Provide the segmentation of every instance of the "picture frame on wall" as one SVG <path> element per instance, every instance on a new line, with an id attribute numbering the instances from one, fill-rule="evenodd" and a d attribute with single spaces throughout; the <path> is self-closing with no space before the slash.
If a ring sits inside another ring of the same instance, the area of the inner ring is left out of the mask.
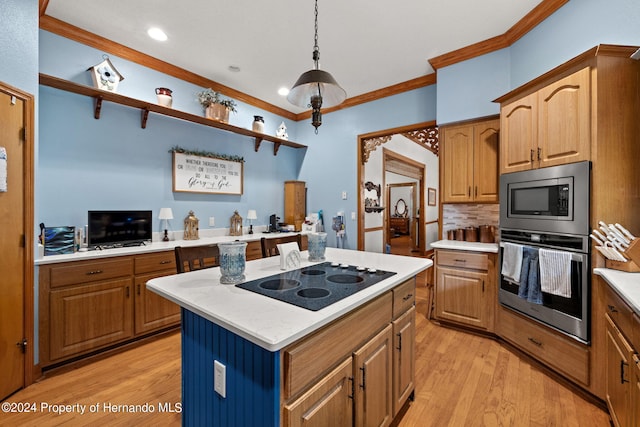
<path id="1" fill-rule="evenodd" d="M 428 188 L 428 206 L 436 206 L 436 189 L 434 188 Z"/>
<path id="2" fill-rule="evenodd" d="M 243 162 L 222 159 L 177 152 L 173 152 L 173 192 L 182 192 L 218 194 L 243 195 Z"/>

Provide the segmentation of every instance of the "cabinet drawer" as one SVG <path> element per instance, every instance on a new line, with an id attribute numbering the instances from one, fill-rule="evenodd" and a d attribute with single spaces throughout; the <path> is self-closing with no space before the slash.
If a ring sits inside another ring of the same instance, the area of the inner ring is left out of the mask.
<path id="1" fill-rule="evenodd" d="M 379 331 L 391 321 L 392 311 L 392 293 L 388 292 L 362 307 L 350 313 L 330 324 L 311 336 L 293 344 L 282 351 L 283 371 L 283 396 L 286 401 L 305 389 L 304 388 L 323 375 Z"/>
<path id="2" fill-rule="evenodd" d="M 500 308 L 496 326 L 498 335 L 534 357 L 560 372 L 584 385 L 589 385 L 589 351 L 587 347 L 573 341 L 538 324 L 531 320 L 522 317 L 504 308 Z"/>
<path id="3" fill-rule="evenodd" d="M 630 308 L 615 291 L 608 286 L 606 286 L 605 299 L 605 305 L 604 309 L 625 337 L 629 340 L 633 340 L 633 313 Z"/>
<path id="4" fill-rule="evenodd" d="M 176 272 L 175 251 L 166 251 L 163 252 L 139 256 L 135 256 L 135 265 L 134 270 L 136 275 L 166 270 L 172 270 Z"/>
<path id="5" fill-rule="evenodd" d="M 253 260 L 262 258 L 262 251 L 260 241 L 252 241 L 247 243 L 246 252 L 246 259 L 249 260 Z"/>
<path id="6" fill-rule="evenodd" d="M 488 270 L 488 258 L 487 254 L 476 253 L 472 253 L 461 251 L 456 251 L 436 250 L 436 261 L 437 265 L 447 266 L 459 268 L 464 268 L 482 270 Z"/>
<path id="7" fill-rule="evenodd" d="M 93 282 L 120 277 L 131 276 L 133 273 L 133 261 L 130 257 L 97 261 L 77 262 L 64 264 L 51 268 L 50 273 L 50 283 L 52 288 L 81 283 Z"/>
<path id="8" fill-rule="evenodd" d="M 393 318 L 396 318 L 412 307 L 415 303 L 415 277 L 414 277 L 399 285 L 393 289 Z"/>

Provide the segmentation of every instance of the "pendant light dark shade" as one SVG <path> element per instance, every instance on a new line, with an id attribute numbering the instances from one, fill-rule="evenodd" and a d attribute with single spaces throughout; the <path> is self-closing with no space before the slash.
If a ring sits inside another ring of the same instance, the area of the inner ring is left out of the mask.
<path id="1" fill-rule="evenodd" d="M 300 76 L 287 96 L 288 101 L 296 106 L 312 108 L 312 124 L 315 128 L 316 134 L 319 126 L 322 124 L 321 113 L 321 107 L 330 107 L 341 104 L 346 98 L 346 92 L 336 81 L 330 73 L 319 69 L 319 60 L 320 56 L 318 44 L 318 4 L 317 0 L 315 2 L 315 32 L 313 56 L 314 65 L 314 69 L 307 71 Z"/>

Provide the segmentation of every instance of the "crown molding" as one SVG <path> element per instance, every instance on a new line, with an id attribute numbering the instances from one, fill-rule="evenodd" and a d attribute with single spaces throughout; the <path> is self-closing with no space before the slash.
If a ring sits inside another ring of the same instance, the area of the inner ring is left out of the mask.
<path id="1" fill-rule="evenodd" d="M 429 59 L 429 62 L 435 70 L 483 55 L 504 48 L 508 47 L 517 41 L 568 2 L 570 0 L 544 0 L 513 26 L 503 34 L 445 54 Z"/>

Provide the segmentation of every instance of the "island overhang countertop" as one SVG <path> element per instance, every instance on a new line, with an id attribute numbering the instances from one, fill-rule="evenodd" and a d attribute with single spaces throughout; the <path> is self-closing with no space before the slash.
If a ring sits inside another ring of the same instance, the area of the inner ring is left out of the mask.
<path id="1" fill-rule="evenodd" d="M 153 279 L 147 282 L 147 288 L 176 303 L 182 307 L 228 330 L 269 351 L 277 351 L 320 328 L 409 279 L 433 265 L 430 259 L 332 248 L 326 248 L 326 261 L 345 263 L 355 266 L 362 266 L 396 272 L 396 274 L 318 311 L 309 310 L 230 285 L 220 284 L 220 271 L 218 267 Z M 281 273 L 279 256 L 246 262 L 245 281 L 253 280 Z M 308 261 L 308 253 L 303 251 L 300 269 L 318 263 Z"/>

